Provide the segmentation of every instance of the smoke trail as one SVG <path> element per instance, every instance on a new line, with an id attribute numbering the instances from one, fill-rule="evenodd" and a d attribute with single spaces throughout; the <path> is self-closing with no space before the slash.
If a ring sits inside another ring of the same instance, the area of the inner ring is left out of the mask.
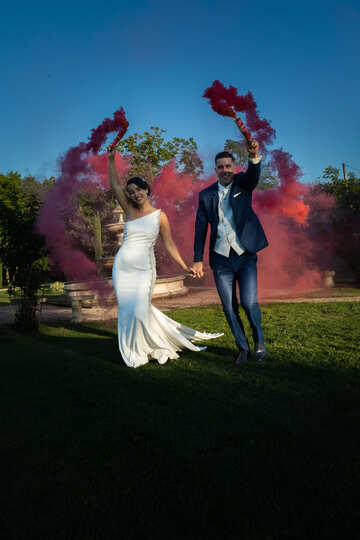
<path id="1" fill-rule="evenodd" d="M 163 168 L 152 184 L 152 189 L 153 201 L 155 205 L 166 213 L 169 219 L 174 239 L 179 250 L 188 265 L 192 265 L 193 255 L 193 242 L 195 218 L 198 200 L 198 195 L 199 191 L 216 180 L 214 177 L 197 181 L 193 176 L 179 173 L 176 169 L 175 162 L 173 161 Z M 178 266 L 167 255 L 164 250 L 158 247 L 157 252 L 157 262 L 159 273 L 167 275 L 181 272 Z"/>
<path id="2" fill-rule="evenodd" d="M 252 133 L 257 140 L 262 150 L 264 150 L 266 144 L 271 144 L 275 136 L 275 131 L 267 120 L 259 118 L 258 108 L 252 93 L 250 92 L 243 96 L 239 96 L 236 88 L 232 86 L 226 88 L 220 81 L 216 80 L 211 86 L 205 90 L 203 97 L 207 98 L 213 110 L 219 114 L 225 116 L 232 117 L 236 116 L 234 111 L 241 112 L 245 112 L 247 127 Z"/>
<path id="3" fill-rule="evenodd" d="M 272 169 L 279 179 L 279 186 L 274 189 L 254 192 L 254 206 L 263 224 L 271 246 L 260 253 L 259 278 L 261 291 L 265 294 L 272 290 L 305 290 L 321 286 L 321 271 L 313 265 L 312 254 L 319 250 L 319 239 L 308 235 L 308 218 L 316 201 L 309 196 L 310 189 L 301 183 L 301 171 L 289 154 L 281 150 L 267 150 L 267 145 L 273 141 L 275 132 L 268 121 L 259 117 L 257 105 L 251 93 L 239 97 L 235 88 L 231 87 L 225 91 L 228 102 L 216 95 L 211 106 L 222 115 L 228 106 L 246 114 L 248 126 L 262 144 L 264 156 L 268 156 Z M 95 155 L 104 143 L 108 134 L 113 131 L 126 131 L 127 123 L 124 113 L 122 108 L 114 114 L 114 120 L 106 119 L 93 131 L 89 141 L 69 149 L 60 161 L 61 174 L 43 206 L 38 221 L 38 230 L 45 235 L 52 256 L 69 280 L 96 281 L 98 289 L 102 287 L 96 271 L 96 265 L 81 251 L 75 247 L 66 231 L 66 219 L 76 214 L 75 197 L 80 189 L 109 189 L 107 175 L 107 154 Z M 174 238 L 186 262 L 191 265 L 193 258 L 193 245 L 194 225 L 199 191 L 216 181 L 215 177 L 200 180 L 176 171 L 175 163 L 172 162 L 161 170 L 152 187 L 154 203 L 166 212 L 171 224 Z M 159 272 L 165 274 L 179 272 L 179 268 L 165 255 L 163 249 L 157 249 Z M 129 164 L 117 153 L 116 164 L 119 176 L 123 176 Z M 332 207 L 328 197 L 316 198 L 317 211 Z M 223 93 L 224 86 L 219 83 L 214 89 Z"/>
<path id="4" fill-rule="evenodd" d="M 254 208 L 263 224 L 271 246 L 259 254 L 259 270 L 260 297 L 275 292 L 304 291 L 322 287 L 322 272 L 314 263 L 314 253 L 319 252 L 319 238 L 309 236 L 308 219 L 313 204 L 321 211 L 326 211 L 334 205 L 330 197 L 310 198 L 310 188 L 301 183 L 302 171 L 289 154 L 281 149 L 268 150 L 268 145 L 274 141 L 275 132 L 268 121 L 260 118 L 257 105 L 253 96 L 250 92 L 244 96 L 239 96 L 236 89 L 231 86 L 227 89 L 219 81 L 215 81 L 212 86 L 205 91 L 204 97 L 208 98 L 214 111 L 225 116 L 234 117 L 233 111 L 244 112 L 246 116 L 247 126 L 261 144 L 264 157 L 268 157 L 271 168 L 279 180 L 279 186 L 265 191 L 254 191 Z M 215 177 L 199 180 L 178 173 L 173 162 L 162 170 L 153 185 L 153 189 L 155 204 L 167 213 L 171 224 L 174 238 L 186 262 L 191 262 L 193 257 L 193 244 L 194 224 L 199 191 L 216 181 Z M 160 251 L 160 272 L 169 273 L 180 270 Z M 211 275 L 208 271 L 208 283 L 212 283 Z M 207 264 L 207 251 L 205 247 L 205 263 Z"/>
<path id="5" fill-rule="evenodd" d="M 310 188 L 299 182 L 300 170 L 292 160 L 288 153 L 277 151 L 275 155 L 280 179 L 280 187 L 262 192 L 256 191 L 254 195 L 254 207 L 263 224 L 271 246 L 259 253 L 259 285 L 260 297 L 292 292 L 303 292 L 322 287 L 322 274 L 315 262 L 321 247 L 325 249 L 324 236 L 309 236 L 308 221 L 309 212 L 315 211 L 323 215 L 331 210 L 334 202 L 324 194 L 314 197 Z M 197 180 L 190 176 L 179 174 L 173 162 L 162 169 L 152 185 L 153 201 L 156 206 L 164 210 L 168 216 L 171 225 L 173 237 L 186 263 L 191 265 L 193 258 L 193 243 L 195 218 L 199 191 L 216 181 L 215 177 Z M 179 268 L 166 254 L 160 244 L 157 250 L 157 260 L 159 274 L 167 275 L 182 272 Z M 208 266 L 208 244 L 205 249 L 206 285 L 213 285 L 212 273 Z M 332 246 L 327 246 L 328 255 Z M 286 168 L 281 167 L 285 162 Z"/>
<path id="6" fill-rule="evenodd" d="M 303 197 L 306 192 L 307 187 L 299 182 L 302 174 L 300 169 L 293 160 L 290 154 L 280 150 L 273 150 L 270 154 L 271 158 L 270 162 L 272 169 L 276 174 L 280 183 L 278 188 L 261 191 L 256 191 L 254 195 L 255 208 L 265 213 L 271 213 L 280 216 L 285 216 L 294 219 L 296 222 L 304 224 L 306 221 L 310 207 L 304 203 Z"/>
<path id="7" fill-rule="evenodd" d="M 128 126 L 123 109 L 121 108 L 114 113 L 113 119 L 106 118 L 99 126 L 91 131 L 91 135 L 87 143 L 83 142 L 76 146 L 69 149 L 60 160 L 60 174 L 53 188 L 47 197 L 41 209 L 37 224 L 37 230 L 45 236 L 50 253 L 50 257 L 64 273 L 68 280 L 95 281 L 100 288 L 100 281 L 97 275 L 95 263 L 89 260 L 83 252 L 73 246 L 71 239 L 66 231 L 66 220 L 76 215 L 75 197 L 79 190 L 91 190 L 97 188 L 101 185 L 106 186 L 104 176 L 96 171 L 95 163 L 103 167 L 105 158 L 101 157 L 98 163 L 95 156 L 88 154 L 97 152 L 105 142 L 108 134 L 114 131 L 124 134 Z M 117 164 L 121 175 L 126 164 L 118 156 Z"/>

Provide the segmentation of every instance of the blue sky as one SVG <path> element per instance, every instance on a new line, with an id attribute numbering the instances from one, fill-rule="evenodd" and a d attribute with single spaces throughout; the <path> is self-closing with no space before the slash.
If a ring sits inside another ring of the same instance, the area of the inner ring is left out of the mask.
<path id="1" fill-rule="evenodd" d="M 0 65 L 2 76 L 0 88 L 0 173 L 14 170 L 40 178 L 56 173 L 58 157 L 70 147 L 87 138 L 91 129 L 120 106 L 124 107 L 131 126 L 129 132 L 141 132 L 153 125 L 167 129 L 168 136 L 194 137 L 199 146 L 201 157 L 210 165 L 213 154 L 222 148 L 226 138 L 235 138 L 238 132 L 232 122 L 213 113 L 201 93 L 216 79 L 235 86 L 242 92 L 252 91 L 259 106 L 260 114 L 270 120 L 277 133 L 275 145 L 291 153 L 304 172 L 304 181 L 316 180 L 328 164 L 341 167 L 342 161 L 360 169 L 360 110 L 359 106 L 360 86 L 360 8 L 355 1 L 304 1 L 295 5 L 288 1 L 263 2 L 224 1 L 172 2 L 164 0 L 123 2 L 64 1 L 59 3 L 41 2 L 6 3 L 2 10 L 0 24 Z"/>

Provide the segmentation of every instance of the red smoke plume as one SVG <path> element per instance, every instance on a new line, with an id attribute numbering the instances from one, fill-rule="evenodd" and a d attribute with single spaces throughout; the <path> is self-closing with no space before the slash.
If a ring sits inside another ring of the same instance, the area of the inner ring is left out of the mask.
<path id="1" fill-rule="evenodd" d="M 259 287 L 260 297 L 310 290 L 322 287 L 322 275 L 312 262 L 312 255 L 319 250 L 319 242 L 307 235 L 306 219 L 311 205 L 303 202 L 303 196 L 309 189 L 298 181 L 299 169 L 285 152 L 279 151 L 277 165 L 281 173 L 280 186 L 275 189 L 254 193 L 254 207 L 264 227 L 270 246 L 259 253 Z M 152 186 L 153 202 L 159 208 L 163 209 L 168 216 L 176 244 L 187 264 L 191 265 L 193 258 L 194 225 L 199 191 L 216 181 L 215 177 L 197 181 L 192 176 L 179 174 L 173 162 L 162 169 Z M 159 274 L 167 275 L 181 272 L 178 267 L 158 246 L 157 259 Z M 316 203 L 318 210 L 329 208 L 333 203 L 326 196 L 325 200 L 318 198 Z M 212 272 L 208 269 L 206 273 L 206 283 L 213 286 Z M 205 268 L 208 260 L 208 247 L 205 246 Z M 280 165 L 284 162 L 289 164 L 285 171 Z"/>
<path id="2" fill-rule="evenodd" d="M 121 107 L 114 115 L 113 119 L 106 118 L 98 127 L 92 130 L 88 143 L 82 142 L 75 147 L 70 148 L 60 160 L 60 175 L 51 191 L 48 195 L 41 209 L 37 224 L 38 231 L 46 237 L 46 241 L 50 251 L 51 259 L 55 261 L 69 280 L 95 281 L 100 283 L 96 270 L 96 265 L 86 257 L 84 253 L 73 246 L 70 238 L 66 232 L 66 220 L 76 214 L 75 201 L 75 196 L 80 189 L 92 189 L 101 183 L 105 186 L 104 176 L 98 174 L 93 164 L 103 168 L 107 157 L 103 156 L 97 161 L 95 156 L 88 153 L 97 153 L 105 142 L 108 134 L 115 131 L 123 135 L 128 126 L 124 111 Z M 117 165 L 121 175 L 126 164 L 118 155 Z"/>
<path id="3" fill-rule="evenodd" d="M 124 135 L 128 129 L 129 123 L 126 119 L 124 110 L 121 108 L 115 112 L 112 120 L 107 118 L 96 128 L 91 130 L 91 136 L 88 143 L 86 145 L 86 153 L 91 151 L 95 154 L 99 151 L 102 145 L 104 144 L 109 133 L 116 131 L 119 132 L 114 140 L 118 142 Z"/>
<path id="4" fill-rule="evenodd" d="M 102 187 L 106 190 L 110 189 L 109 181 L 108 176 L 108 157 L 106 153 L 102 153 L 104 154 L 90 155 L 86 158 L 91 167 L 94 172 L 96 173 L 97 181 L 101 183 Z M 123 158 L 119 152 L 116 152 L 115 157 L 115 162 L 118 174 L 120 178 L 125 174 L 129 167 L 129 164 L 127 160 Z"/>
<path id="5" fill-rule="evenodd" d="M 186 259 L 186 263 L 191 266 L 193 258 L 193 249 L 194 227 L 199 191 L 203 189 L 216 180 L 214 176 L 204 180 L 197 180 L 193 176 L 179 173 L 176 169 L 175 162 L 173 161 L 163 168 L 152 184 L 152 195 L 155 206 L 162 209 L 167 215 L 169 219 L 173 235 L 177 246 L 182 255 Z M 182 273 L 178 266 L 159 248 L 157 251 L 157 261 L 160 274 Z"/>
<path id="6" fill-rule="evenodd" d="M 268 156 L 270 164 L 280 183 L 278 188 L 254 192 L 254 206 L 263 224 L 271 246 L 259 253 L 260 262 L 259 269 L 260 292 L 266 295 L 269 290 L 307 290 L 321 285 L 321 272 L 310 265 L 309 258 L 319 247 L 307 234 L 307 221 L 311 205 L 306 186 L 300 182 L 301 171 L 289 154 L 281 150 L 268 151 L 266 147 L 274 140 L 275 132 L 267 120 L 260 119 L 256 103 L 251 93 L 240 97 L 234 87 L 225 88 L 220 81 L 216 81 L 204 94 L 210 101 L 212 108 L 220 114 L 233 117 L 234 111 L 245 112 L 248 127 L 261 144 L 263 154 Z M 42 208 L 38 223 L 38 230 L 45 235 L 52 255 L 69 280 L 97 281 L 100 288 L 100 282 L 96 273 L 96 266 L 79 250 L 75 248 L 66 232 L 65 223 L 67 217 L 76 214 L 74 199 L 79 189 L 91 189 L 100 185 L 108 190 L 107 154 L 96 155 L 110 132 L 117 131 L 123 135 L 128 127 L 124 113 L 122 108 L 114 114 L 114 120 L 107 119 L 97 128 L 93 130 L 89 142 L 71 148 L 60 161 L 61 174 Z M 193 257 L 194 224 L 199 191 L 216 181 L 215 177 L 199 180 L 178 172 L 173 161 L 163 169 L 153 183 L 152 190 L 155 205 L 166 212 L 170 221 L 174 238 L 184 259 L 190 265 Z M 165 255 L 163 250 L 157 249 L 159 272 L 165 274 L 179 272 L 179 268 Z M 125 173 L 128 163 L 117 152 L 116 161 L 119 177 Z M 329 200 L 323 201 L 318 198 L 316 202 L 318 211 L 322 205 L 329 205 Z"/>
<path id="7" fill-rule="evenodd" d="M 302 198 L 306 190 L 305 186 L 299 182 L 302 175 L 301 171 L 289 154 L 281 150 L 272 150 L 270 154 L 270 164 L 280 180 L 280 188 L 256 193 L 256 203 L 258 208 L 278 215 L 290 217 L 300 223 L 305 223 L 309 210 L 309 206 L 305 205 Z M 248 92 L 245 96 L 239 96 L 235 87 L 226 88 L 221 82 L 216 80 L 211 87 L 206 89 L 203 96 L 209 99 L 211 107 L 220 114 L 227 116 L 233 116 L 229 111 L 245 112 L 248 126 L 258 141 L 262 146 L 262 150 L 265 155 L 269 153 L 267 147 L 275 137 L 275 132 L 268 121 L 259 117 L 257 105 L 252 94 Z"/>
<path id="8" fill-rule="evenodd" d="M 268 121 L 259 117 L 257 105 L 250 92 L 244 96 L 239 96 L 233 85 L 227 88 L 219 81 L 215 81 L 212 86 L 205 91 L 204 97 L 208 98 L 214 111 L 224 116 L 234 117 L 236 111 L 245 113 L 248 127 L 261 145 L 263 154 L 269 157 L 270 166 L 279 180 L 279 186 L 265 191 L 254 191 L 254 207 L 262 222 L 271 246 L 259 253 L 260 262 L 259 269 L 260 297 L 272 292 L 306 291 L 322 286 L 322 274 L 312 263 L 311 257 L 319 248 L 318 243 L 307 234 L 307 221 L 310 209 L 311 199 L 304 201 L 304 196 L 309 192 L 309 188 L 300 182 L 302 172 L 289 153 L 278 149 L 270 151 L 266 148 L 275 139 L 275 132 Z M 207 180 L 195 181 L 190 177 L 179 175 L 173 165 L 164 168 L 154 183 L 153 190 L 157 206 L 162 208 L 168 213 L 176 243 L 188 264 L 193 260 L 193 236 L 195 216 L 199 191 L 217 179 L 211 178 Z M 167 273 L 169 269 L 175 271 L 168 259 L 161 258 L 160 271 Z M 317 205 L 327 207 L 333 204 L 327 197 L 325 202 L 317 200 Z"/>
<path id="9" fill-rule="evenodd" d="M 306 186 L 299 181 L 302 174 L 300 169 L 297 164 L 293 161 L 290 154 L 280 150 L 275 150 L 271 152 L 271 159 L 270 163 L 280 182 L 279 187 L 262 191 L 255 191 L 254 196 L 255 207 L 261 214 L 263 212 L 291 218 L 297 222 L 302 224 L 306 223 L 310 206 L 304 203 L 303 197 L 307 190 Z"/>
<path id="10" fill-rule="evenodd" d="M 237 89 L 233 86 L 225 87 L 220 81 L 215 80 L 211 86 L 205 90 L 203 97 L 207 98 L 213 110 L 223 116 L 236 118 L 236 112 L 245 112 L 247 128 L 250 130 L 263 150 L 264 144 L 270 144 L 275 137 L 275 131 L 267 120 L 260 118 L 257 109 L 257 105 L 251 92 L 243 96 L 238 95 Z"/>

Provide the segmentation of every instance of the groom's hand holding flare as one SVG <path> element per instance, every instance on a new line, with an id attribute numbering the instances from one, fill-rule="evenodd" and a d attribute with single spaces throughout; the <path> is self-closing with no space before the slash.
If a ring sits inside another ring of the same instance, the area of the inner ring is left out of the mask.
<path id="1" fill-rule="evenodd" d="M 250 140 L 246 139 L 248 153 L 250 158 L 257 158 L 259 157 L 258 153 L 259 149 L 259 145 L 258 143 L 255 139 L 251 137 Z M 244 125 L 241 119 L 236 117 L 235 122 L 242 134 Z"/>

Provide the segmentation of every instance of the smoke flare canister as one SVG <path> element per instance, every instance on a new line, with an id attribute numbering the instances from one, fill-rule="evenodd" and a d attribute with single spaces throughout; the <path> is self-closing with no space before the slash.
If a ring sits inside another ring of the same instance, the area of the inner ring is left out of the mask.
<path id="1" fill-rule="evenodd" d="M 236 119 L 239 123 L 240 121 L 240 129 L 242 133 L 249 143 L 253 140 L 253 137 L 252 137 L 250 132 L 247 129 L 244 123 L 241 119 L 236 116 L 235 111 L 234 114 L 234 119 Z"/>

